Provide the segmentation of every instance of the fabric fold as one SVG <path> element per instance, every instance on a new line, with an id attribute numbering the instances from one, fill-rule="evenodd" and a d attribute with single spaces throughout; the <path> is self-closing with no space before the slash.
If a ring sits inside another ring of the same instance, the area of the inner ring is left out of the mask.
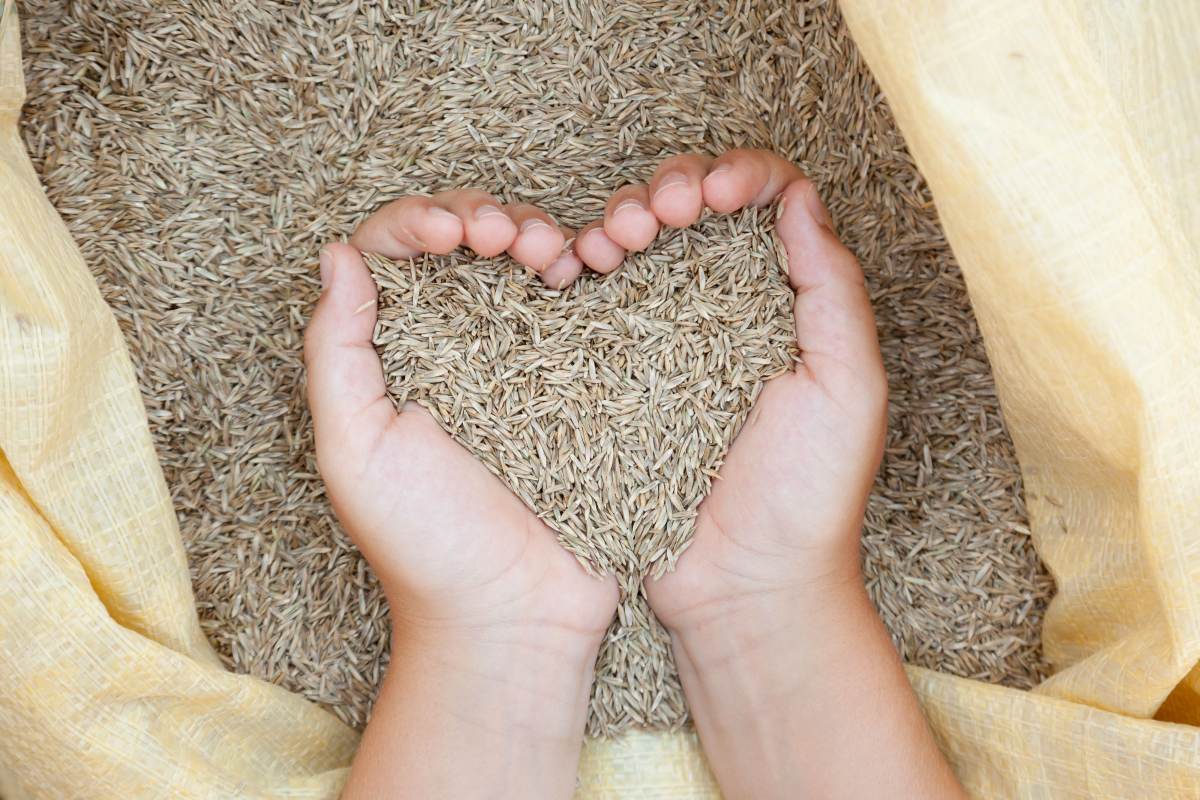
<path id="1" fill-rule="evenodd" d="M 1200 57 L 1192 44 L 1200 33 L 1200 8 L 1185 2 L 1155 4 L 1058 2 L 943 4 L 932 0 L 890 6 L 847 0 L 842 6 L 856 42 L 890 101 L 900 128 L 934 195 L 947 236 L 964 273 L 1021 466 L 1035 545 L 1059 585 L 1045 622 L 1044 647 L 1056 673 L 1031 693 L 1015 693 L 914 671 L 916 687 L 960 775 L 979 796 L 1194 796 L 1200 787 L 1195 729 L 1147 722 L 1171 695 L 1170 719 L 1195 719 L 1195 691 L 1176 690 L 1200 658 L 1197 536 L 1200 532 L 1200 426 L 1194 417 L 1200 395 L 1200 287 L 1196 256 L 1200 144 L 1193 132 L 1200 102 Z"/>
<path id="2" fill-rule="evenodd" d="M 224 670 L 199 627 L 186 561 L 169 496 L 154 451 L 133 370 L 121 334 L 69 234 L 42 191 L 16 132 L 16 119 L 23 97 L 15 12 L 7 10 L 0 23 L 0 330 L 0 792 L 4 797 L 335 797 L 357 742 L 357 735 L 322 709 L 278 687 Z"/>
<path id="3" fill-rule="evenodd" d="M 1200 139 L 1194 132 L 1200 113 L 1200 7 L 1182 0 L 1153 4 L 1032 1 L 1013 4 L 843 1 L 843 11 L 933 192 L 945 229 L 966 277 L 1022 468 L 1035 543 L 1060 585 L 1045 629 L 1045 646 L 1057 674 L 1029 693 L 913 668 L 908 672 L 940 743 L 974 797 L 1191 797 L 1200 794 L 1200 734 L 1190 724 L 1200 719 L 1200 469 L 1200 269 Z M 23 92 L 15 11 L 7 2 L 0 26 L 0 625 L 0 794 L 6 797 L 335 797 L 358 737 L 324 710 L 273 685 L 223 670 L 199 628 L 179 533 L 124 341 L 66 229 L 41 190 L 15 129 Z M 694 734 L 638 734 L 585 745 L 579 798 L 718 798 Z"/>

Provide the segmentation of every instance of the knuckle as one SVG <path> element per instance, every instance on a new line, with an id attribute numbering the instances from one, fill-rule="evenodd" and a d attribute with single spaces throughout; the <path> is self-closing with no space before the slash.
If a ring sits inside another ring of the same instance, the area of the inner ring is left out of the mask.
<path id="1" fill-rule="evenodd" d="M 668 157 L 661 163 L 657 171 L 659 175 L 671 171 L 686 170 L 686 169 L 701 163 L 701 156 L 691 153 L 685 153 Z"/>
<path id="2" fill-rule="evenodd" d="M 466 189 L 454 189 L 435 193 L 431 198 L 434 203 L 444 205 L 455 205 L 470 200 L 470 190 Z"/>
<path id="3" fill-rule="evenodd" d="M 526 218 L 531 217 L 545 219 L 547 215 L 535 206 L 525 203 L 518 203 L 509 206 L 510 212 L 515 215 Z"/>
<path id="4" fill-rule="evenodd" d="M 495 198 L 489 193 L 478 188 L 470 187 L 458 191 L 458 202 L 463 204 L 480 205 L 489 203 L 496 204 Z"/>
<path id="5" fill-rule="evenodd" d="M 428 203 L 431 198 L 415 196 L 405 196 L 392 201 L 383 207 L 382 211 L 395 216 L 401 216 L 409 213 L 413 210 L 421 207 Z"/>
<path id="6" fill-rule="evenodd" d="M 831 264 L 837 276 L 859 288 L 865 294 L 866 288 L 865 276 L 857 258 L 831 231 L 824 234 L 833 240 L 830 242 L 831 252 Z"/>
<path id="7" fill-rule="evenodd" d="M 804 201 L 807 195 L 811 193 L 816 194 L 816 189 L 815 185 L 810 178 L 803 174 L 801 174 L 788 185 L 788 191 L 798 196 L 798 201 Z"/>
<path id="8" fill-rule="evenodd" d="M 302 356 L 306 369 L 310 369 L 319 359 L 321 349 L 324 345 L 327 338 L 327 327 L 326 310 L 323 301 L 319 301 L 302 334 Z"/>

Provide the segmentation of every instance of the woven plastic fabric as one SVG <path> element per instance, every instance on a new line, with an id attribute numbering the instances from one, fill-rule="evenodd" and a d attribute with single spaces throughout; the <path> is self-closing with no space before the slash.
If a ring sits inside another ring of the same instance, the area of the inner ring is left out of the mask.
<path id="1" fill-rule="evenodd" d="M 1200 6 L 1190 2 L 880 3 L 846 0 L 843 10 L 933 190 L 946 230 L 968 282 L 1023 470 L 1036 544 L 1060 585 L 1045 631 L 1046 649 L 1059 671 L 1035 692 L 1020 692 L 915 669 L 910 674 L 941 744 L 974 797 L 1195 797 L 1200 791 L 1200 677 L 1194 672 L 1200 653 L 1200 182 L 1200 50 Z M 358 738 L 332 716 L 280 688 L 222 670 L 199 630 L 179 535 L 123 340 L 77 250 L 40 188 L 15 130 L 23 93 L 15 15 L 9 10 L 0 21 L 0 796 L 21 797 L 335 797 Z M 693 735 L 635 733 L 616 741 L 587 743 L 581 768 L 579 798 L 717 798 Z"/>
<path id="2" fill-rule="evenodd" d="M 1196 723 L 1200 714 L 1192 671 L 1200 657 L 1200 147 L 1200 49 L 1200 6 L 1189 0 L 1170 2 L 877 2 L 848 0 L 841 5 L 852 34 L 888 98 L 911 151 L 931 187 L 947 236 L 962 267 L 1021 465 L 1035 545 L 1059 585 L 1044 627 L 1044 650 L 1057 672 L 1032 693 L 1013 692 L 915 672 L 915 685 L 958 772 L 976 795 L 1000 797 L 1200 797 L 1200 737 L 1195 729 L 1150 718 Z"/>
<path id="3" fill-rule="evenodd" d="M 0 797 L 329 797 L 336 794 L 358 736 L 320 708 L 271 684 L 224 671 L 199 629 L 184 552 L 124 341 L 65 227 L 45 197 L 18 138 L 16 120 L 24 96 L 15 15 L 10 10 L 0 26 Z"/>

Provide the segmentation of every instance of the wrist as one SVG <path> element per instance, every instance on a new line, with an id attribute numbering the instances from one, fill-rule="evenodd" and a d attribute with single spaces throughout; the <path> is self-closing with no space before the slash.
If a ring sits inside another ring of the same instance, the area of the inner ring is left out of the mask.
<path id="1" fill-rule="evenodd" d="M 443 711 L 515 743 L 522 738 L 544 745 L 561 743 L 569 749 L 577 749 L 585 721 L 587 705 L 601 636 L 550 626 L 499 624 L 480 626 L 431 626 L 400 619 L 393 624 L 390 676 L 402 674 L 407 685 L 419 680 L 433 696 L 443 698 Z"/>
<path id="2" fill-rule="evenodd" d="M 569 797 L 573 791 L 584 730 L 598 636 L 593 644 L 575 634 L 549 628 L 489 624 L 477 626 L 416 624 L 404 616 L 394 616 L 392 658 L 347 785 L 346 797 Z"/>
<path id="3" fill-rule="evenodd" d="M 507 656 L 530 655 L 536 652 L 570 658 L 596 652 L 606 633 L 616 608 L 616 593 L 597 598 L 596 591 L 608 595 L 605 583 L 582 575 L 577 583 L 524 597 L 518 592 L 506 590 L 503 595 L 517 595 L 516 599 L 480 597 L 459 590 L 420 594 L 390 585 L 383 586 L 390 610 L 393 641 L 408 639 L 439 650 L 457 650 L 467 657 L 473 649 L 497 651 Z"/>
<path id="4" fill-rule="evenodd" d="M 853 648 L 860 632 L 868 638 L 881 624 L 860 578 L 849 578 L 777 592 L 748 595 L 688 617 L 686 623 L 670 630 L 675 656 L 694 713 L 702 713 L 703 706 L 721 706 L 724 723 L 733 721 L 726 709 L 736 709 L 736 717 L 768 722 L 781 698 L 805 694 L 810 685 L 826 685 L 815 677 L 831 668 L 831 649 Z"/>
<path id="5" fill-rule="evenodd" d="M 673 649 L 692 716 L 718 780 L 730 798 L 787 798 L 811 775 L 819 774 L 822 749 L 813 739 L 814 719 L 834 719 L 859 694 L 863 672 L 855 666 L 866 660 L 879 664 L 896 657 L 861 581 L 833 583 L 822 588 L 744 598 L 724 615 L 714 614 L 689 627 L 672 632 Z M 812 786 L 805 793 L 824 797 L 828 792 Z"/>
<path id="6" fill-rule="evenodd" d="M 660 619 L 674 639 L 706 652 L 721 649 L 722 644 L 732 652 L 744 652 L 783 633 L 805 632 L 808 626 L 804 623 L 849 609 L 859 610 L 867 596 L 859 562 L 856 557 L 850 559 L 832 559 L 822 568 L 801 576 L 775 576 L 768 580 L 758 580 L 756 586 L 705 592 L 701 600 L 682 603 Z"/>
<path id="7" fill-rule="evenodd" d="M 480 676 L 495 676 L 503 666 L 548 667 L 585 671 L 594 659 L 603 638 L 603 632 L 582 631 L 573 628 L 539 623 L 535 621 L 520 623 L 489 622 L 484 624 L 466 623 L 451 624 L 419 622 L 401 616 L 392 621 L 392 641 L 394 650 L 418 653 L 427 658 L 444 661 L 448 668 L 472 666 Z"/>
<path id="8" fill-rule="evenodd" d="M 909 797 L 958 797 L 962 795 L 924 720 L 895 648 L 860 581 L 839 581 L 814 591 L 746 597 L 723 615 L 713 614 L 693 625 L 672 631 L 674 652 L 695 725 L 716 778 L 728 798 L 780 798 L 798 796 L 872 796 L 884 775 L 894 783 L 895 795 Z"/>

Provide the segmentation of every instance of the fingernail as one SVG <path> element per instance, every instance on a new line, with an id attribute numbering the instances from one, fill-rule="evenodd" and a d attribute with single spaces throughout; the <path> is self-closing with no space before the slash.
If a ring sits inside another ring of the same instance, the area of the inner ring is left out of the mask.
<path id="1" fill-rule="evenodd" d="M 634 209 L 640 212 L 645 211 L 645 207 L 640 201 L 633 199 L 628 199 L 619 203 L 613 211 L 613 217 L 620 215 L 624 212 L 628 213 L 629 209 Z"/>
<path id="2" fill-rule="evenodd" d="M 520 229 L 523 233 L 532 231 L 539 228 L 551 229 L 551 226 L 539 219 L 534 218 L 527 220 L 521 224 Z"/>
<path id="3" fill-rule="evenodd" d="M 319 254 L 319 260 L 320 266 L 319 270 L 321 286 L 323 290 L 329 286 L 332 278 L 333 268 L 334 264 L 332 254 L 326 247 L 322 247 Z"/>
<path id="4" fill-rule="evenodd" d="M 504 211 L 493 205 L 484 205 L 477 208 L 475 212 L 475 218 L 480 220 L 494 216 L 500 216 L 507 217 Z"/>
<path id="5" fill-rule="evenodd" d="M 702 186 L 708 186 L 708 181 L 713 180 L 714 176 L 719 175 L 723 175 L 728 172 L 730 172 L 730 167 L 726 164 L 718 164 L 718 166 L 714 167 L 711 172 L 704 176 L 704 180 L 700 182 Z"/>
<path id="6" fill-rule="evenodd" d="M 688 178 L 685 174 L 677 172 L 673 172 L 664 176 L 660 181 L 654 193 L 655 197 L 659 196 L 664 190 L 682 185 L 688 184 Z"/>

